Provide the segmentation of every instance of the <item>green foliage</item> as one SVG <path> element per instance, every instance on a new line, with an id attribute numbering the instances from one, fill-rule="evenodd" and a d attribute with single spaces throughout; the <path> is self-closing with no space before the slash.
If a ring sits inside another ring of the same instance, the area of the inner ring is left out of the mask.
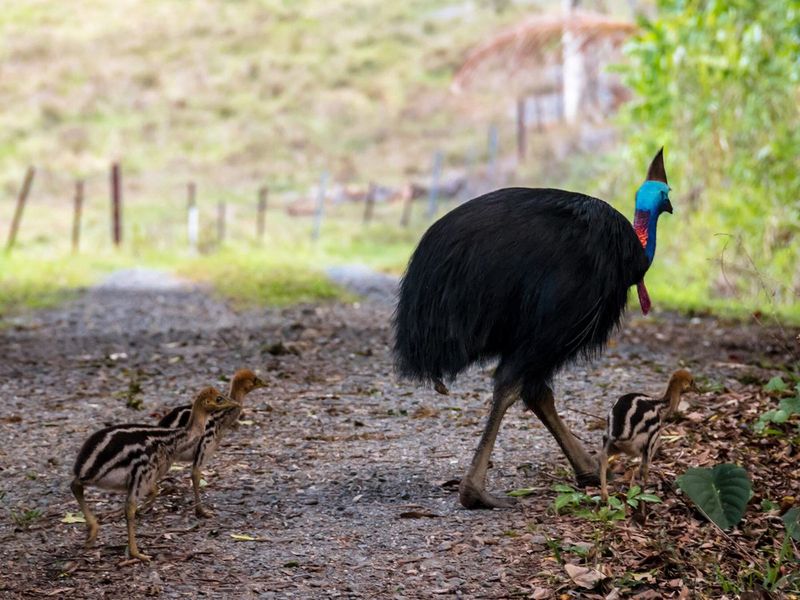
<path id="1" fill-rule="evenodd" d="M 784 391 L 788 389 L 787 385 L 780 376 L 775 376 L 769 380 L 767 384 L 763 388 L 765 392 L 780 392 Z"/>
<path id="2" fill-rule="evenodd" d="M 614 496 L 610 496 L 607 504 L 603 505 L 600 496 L 591 496 L 568 485 L 560 484 L 554 486 L 553 490 L 559 493 L 554 502 L 554 508 L 557 515 L 563 512 L 574 514 L 592 521 L 608 522 L 626 519 L 626 505 L 634 509 L 638 508 L 641 503 L 660 503 L 661 499 L 653 494 L 644 493 L 640 486 L 633 485 L 627 492 L 623 501 Z"/>
<path id="3" fill-rule="evenodd" d="M 738 524 L 744 514 L 747 503 L 751 496 L 751 482 L 744 468 L 731 464 L 719 464 L 712 468 L 691 468 L 678 478 L 678 485 L 692 500 L 709 519 L 723 529 L 728 529 Z"/>
<path id="4" fill-rule="evenodd" d="M 667 170 L 675 197 L 676 218 L 680 218 L 681 242 L 668 244 L 669 265 L 660 267 L 669 272 L 669 285 L 692 297 L 721 298 L 735 294 L 768 304 L 796 305 L 800 282 L 795 266 L 800 256 L 800 216 L 796 205 L 800 192 L 800 171 L 797 167 L 797 149 L 800 145 L 800 113 L 797 96 L 800 79 L 800 8 L 797 3 L 712 0 L 659 0 L 656 20 L 642 20 L 640 33 L 625 47 L 629 63 L 621 70 L 635 97 L 622 114 L 630 150 L 630 164 L 644 164 L 659 145 L 666 145 Z M 720 278 L 719 260 L 726 245 L 727 281 Z M 714 236 L 721 233 L 736 234 L 735 244 L 728 238 Z"/>
<path id="5" fill-rule="evenodd" d="M 10 514 L 13 521 L 17 526 L 23 529 L 27 529 L 36 521 L 42 517 L 42 511 L 38 509 L 26 509 L 21 512 L 17 512 L 12 510 Z"/>
<path id="6" fill-rule="evenodd" d="M 800 415 L 800 383 L 796 385 L 793 396 L 782 398 L 777 409 L 769 410 L 761 414 L 754 426 L 754 430 L 759 433 L 781 434 L 783 432 L 777 429 L 769 428 L 770 424 L 776 424 L 780 425 L 786 423 L 791 418 L 796 415 Z M 765 391 L 782 393 L 786 391 L 789 387 L 778 377 L 771 379 L 765 387 Z"/>
<path id="7" fill-rule="evenodd" d="M 788 536 L 797 541 L 800 541 L 800 507 L 793 507 L 783 515 L 782 519 L 784 523 Z"/>

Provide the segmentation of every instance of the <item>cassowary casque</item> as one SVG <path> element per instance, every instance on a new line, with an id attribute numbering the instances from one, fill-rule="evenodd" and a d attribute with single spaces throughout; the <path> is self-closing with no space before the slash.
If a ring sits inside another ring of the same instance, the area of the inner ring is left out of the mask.
<path id="1" fill-rule="evenodd" d="M 467 508 L 510 506 L 512 499 L 495 497 L 485 492 L 485 477 L 493 445 L 504 413 L 520 396 L 554 436 L 574 469 L 579 484 L 598 483 L 598 465 L 557 415 L 551 385 L 555 372 L 572 361 L 599 353 L 623 314 L 629 288 L 636 283 L 642 310 L 646 315 L 651 305 L 643 280 L 655 254 L 657 217 L 663 212 L 672 212 L 662 150 L 658 152 L 651 164 L 645 182 L 637 192 L 633 227 L 623 215 L 602 200 L 577 193 L 553 189 L 510 188 L 498 190 L 464 203 L 435 222 L 422 237 L 403 278 L 394 319 L 396 367 L 399 375 L 432 384 L 446 394 L 445 379 L 452 379 L 473 363 L 497 359 L 491 412 L 473 460 L 460 486 L 460 502 Z"/>

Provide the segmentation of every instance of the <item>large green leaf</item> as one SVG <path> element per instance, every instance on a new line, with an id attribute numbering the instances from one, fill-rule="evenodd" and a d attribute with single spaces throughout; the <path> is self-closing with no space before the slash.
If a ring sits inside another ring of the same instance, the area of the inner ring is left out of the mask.
<path id="1" fill-rule="evenodd" d="M 789 536 L 797 541 L 800 541 L 800 508 L 794 507 L 785 513 L 782 518 L 787 532 Z"/>
<path id="2" fill-rule="evenodd" d="M 736 525 L 744 515 L 746 505 L 751 496 L 751 482 L 744 468 L 732 464 L 719 464 L 711 469 L 705 468 L 691 468 L 678 478 L 678 485 L 707 516 L 711 520 L 723 529 L 728 529 Z"/>

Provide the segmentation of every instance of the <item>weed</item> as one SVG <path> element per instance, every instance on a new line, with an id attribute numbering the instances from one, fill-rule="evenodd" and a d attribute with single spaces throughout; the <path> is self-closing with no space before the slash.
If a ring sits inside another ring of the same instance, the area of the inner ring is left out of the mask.
<path id="1" fill-rule="evenodd" d="M 21 512 L 11 511 L 11 519 L 17 526 L 23 529 L 27 529 L 36 521 L 42 517 L 42 511 L 38 509 L 27 509 Z"/>

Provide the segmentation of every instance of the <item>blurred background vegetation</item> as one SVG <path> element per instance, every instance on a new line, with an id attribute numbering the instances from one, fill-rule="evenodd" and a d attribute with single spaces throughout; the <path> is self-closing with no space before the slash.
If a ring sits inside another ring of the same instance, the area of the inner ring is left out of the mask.
<path id="1" fill-rule="evenodd" d="M 10 3 L 0 14 L 0 241 L 4 242 L 26 167 L 38 169 L 13 252 L 0 255 L 0 314 L 21 306 L 47 304 L 117 268 L 142 264 L 213 284 L 222 293 L 243 302 L 281 303 L 342 297 L 324 275 L 326 266 L 356 262 L 400 274 L 417 239 L 432 220 L 428 204 L 437 152 L 441 157 L 439 215 L 466 198 L 497 186 L 565 187 L 603 198 L 630 216 L 634 193 L 654 152 L 663 144 L 676 213 L 663 218 L 657 257 L 647 281 L 656 306 L 748 316 L 754 310 L 800 321 L 800 250 L 799 107 L 800 91 L 800 2 L 658 0 L 654 2 L 583 0 L 578 8 L 631 24 L 631 32 L 603 72 L 621 79 L 627 92 L 615 109 L 574 122 L 526 120 L 527 151 L 520 156 L 516 144 L 519 99 L 548 98 L 539 88 L 516 86 L 521 68 L 494 79 L 495 67 L 475 76 L 482 85 L 458 92 L 452 84 L 473 50 L 533 18 L 532 56 L 561 56 L 560 40 L 544 35 L 546 18 L 561 11 L 564 3 L 550 0 L 437 0 L 427 1 L 215 0 L 83 0 L 78 4 L 47 0 Z M 110 237 L 109 164 L 118 159 L 123 169 L 124 245 L 114 249 Z M 200 216 L 199 252 L 189 249 L 186 229 L 187 183 L 195 182 Z M 74 185 L 85 180 L 85 205 L 80 252 L 70 252 Z M 325 172 L 329 181 L 319 239 L 312 242 L 318 183 Z M 256 239 L 256 198 L 260 187 L 269 187 L 265 239 Z M 376 185 L 374 216 L 364 225 L 364 197 L 370 181 Z M 553 77 L 552 65 L 542 58 L 540 69 L 527 72 L 534 84 Z M 226 237 L 220 242 L 215 221 L 220 201 L 226 204 Z M 405 200 L 416 189 L 409 225 L 400 226 Z"/>

